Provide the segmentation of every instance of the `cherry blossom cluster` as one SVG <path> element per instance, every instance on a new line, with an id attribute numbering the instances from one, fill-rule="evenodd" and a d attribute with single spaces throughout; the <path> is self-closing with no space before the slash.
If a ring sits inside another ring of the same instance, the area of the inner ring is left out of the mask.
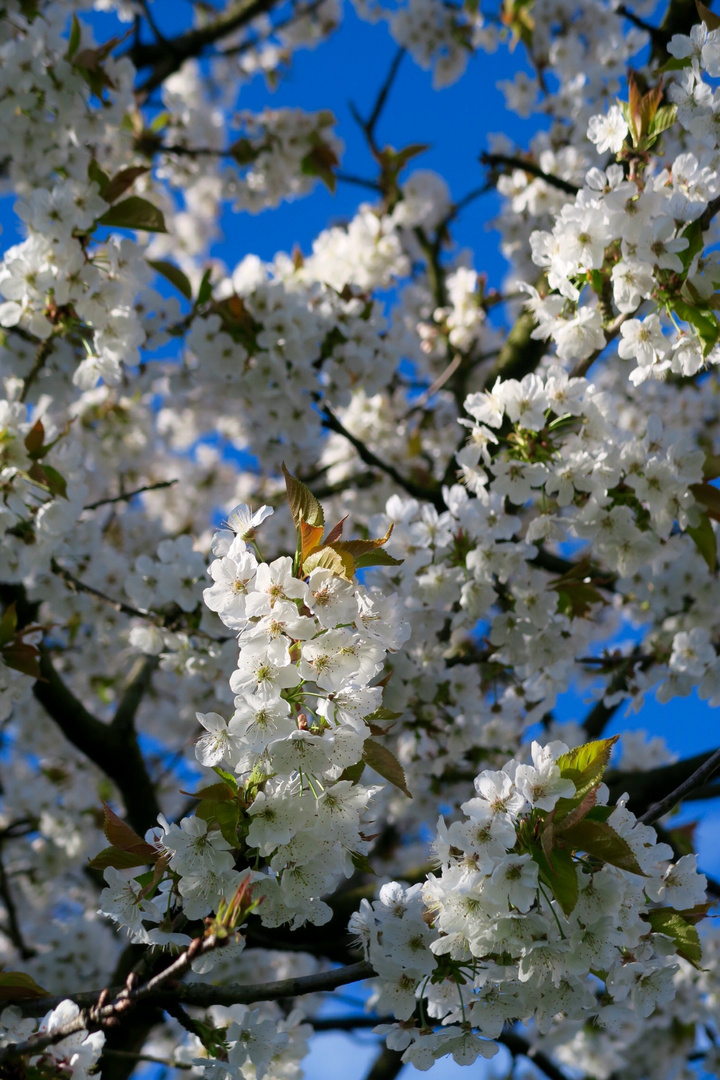
<path id="1" fill-rule="evenodd" d="M 630 1010 L 643 1020 L 675 996 L 676 955 L 698 965 L 701 951 L 693 912 L 702 913 L 707 879 L 697 872 L 694 854 L 672 863 L 672 848 L 658 841 L 654 829 L 640 824 L 622 800 L 610 807 L 601 777 L 611 742 L 589 744 L 571 752 L 564 743 L 552 742 L 543 747 L 532 743 L 532 765 L 510 760 L 501 771 L 482 771 L 475 780 L 475 796 L 460 807 L 464 817 L 447 826 L 441 816 L 435 846 L 441 873 L 407 890 L 396 882 L 382 887 L 378 902 L 364 903 L 349 925 L 357 932 L 380 980 L 372 1003 L 381 1011 L 391 1010 L 401 1024 L 382 1028 L 392 1049 L 404 1050 L 403 1059 L 423 1070 L 449 1052 L 461 1065 L 498 1051 L 492 1040 L 499 1037 L 508 1022 L 532 1020 L 541 1036 L 549 1032 L 558 1014 L 577 1028 L 589 1021 L 613 1032 Z M 421 1026 L 407 1023 L 420 1010 Z"/>
<path id="2" fill-rule="evenodd" d="M 185 979 L 204 988 L 319 975 L 329 962 L 353 963 L 364 950 L 375 972 L 371 1008 L 397 1017 L 383 1032 L 405 1061 L 425 1070 L 446 1053 L 468 1065 L 520 1031 L 530 1057 L 598 1077 L 685 1075 L 691 1054 L 713 1071 L 720 934 L 702 924 L 706 883 L 671 817 L 661 838 L 639 821 L 643 777 L 677 758 L 654 733 L 625 732 L 611 796 L 601 780 L 610 742 L 586 744 L 618 708 L 692 695 L 720 705 L 720 588 L 717 559 L 720 398 L 713 391 L 719 353 L 717 233 L 720 29 L 711 15 L 664 46 L 653 3 L 508 0 L 495 12 L 425 0 L 355 4 L 362 18 L 379 22 L 439 86 L 460 77 L 476 51 L 515 45 L 528 62 L 500 85 L 510 108 L 543 124 L 521 150 L 504 134 L 491 137 L 484 163 L 502 198 L 496 223 L 510 271 L 495 288 L 478 256 L 457 247 L 456 221 L 473 198 L 415 160 L 422 150 L 364 123 L 374 178 L 359 176 L 367 202 L 290 255 L 216 257 L 226 209 L 256 213 L 336 182 L 341 145 L 329 110 L 246 109 L 242 89 L 255 75 L 278 81 L 295 49 L 325 39 L 342 16 L 336 0 L 239 15 L 202 5 L 166 49 L 145 6 L 130 0 L 61 0 L 41 8 L 10 0 L 0 27 L 0 131 L 8 155 L 1 171 L 21 224 L 0 261 L 0 717 L 4 729 L 0 818 L 0 964 L 20 1003 L 1 1017 L 3 1047 L 78 1020 L 77 990 L 110 985 L 132 945 L 149 969 L 189 947 L 240 892 L 257 904 L 244 937 L 194 958 Z M 209 1078 L 299 1078 L 319 997 L 289 1011 L 272 1003 L 206 1007 L 155 1028 L 142 1051 Z M 98 1065 L 103 1035 L 82 1030 L 31 1057 L 31 1070 L 82 1079 Z M 67 999 L 40 1022 L 22 1019 L 22 993 Z M 114 40 L 95 42 L 96 10 L 121 23 Z M 363 893 L 352 942 L 335 931 Z M 560 722 L 568 690 L 589 712 Z M 206 51 L 202 40 L 229 15 L 231 26 Z M 658 1063 L 648 1069 L 646 1040 L 658 1046 Z M 440 812 L 431 867 L 427 842 Z"/>
<path id="3" fill-rule="evenodd" d="M 84 1028 L 73 1034 L 52 1043 L 30 1058 L 30 1066 L 41 1072 L 48 1071 L 52 1074 L 69 1075 L 74 1080 L 85 1080 L 96 1073 L 97 1066 L 105 1041 L 105 1035 L 101 1030 L 90 1033 Z M 34 1034 L 51 1036 L 65 1025 L 77 1019 L 80 1014 L 79 1006 L 70 1000 L 65 1000 L 45 1015 L 39 1023 L 35 1020 L 23 1018 L 21 1011 L 16 1007 L 11 1006 L 4 1009 L 0 1015 L 0 1047 L 19 1041 L 23 1041 Z"/>

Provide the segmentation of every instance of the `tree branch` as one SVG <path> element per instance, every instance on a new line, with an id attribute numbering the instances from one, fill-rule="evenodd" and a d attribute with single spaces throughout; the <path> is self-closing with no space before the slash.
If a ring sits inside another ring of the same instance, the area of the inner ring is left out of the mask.
<path id="1" fill-rule="evenodd" d="M 364 1080 L 395 1080 L 404 1067 L 401 1053 L 397 1051 L 389 1049 L 386 1045 L 383 1045 L 377 1055 L 370 1069 Z"/>
<path id="2" fill-rule="evenodd" d="M 720 769 L 720 748 L 707 758 L 689 777 L 667 796 L 649 807 L 639 820 L 644 824 L 652 824 L 671 810 L 681 801 L 696 789 L 702 787 L 707 780 Z"/>
<path id="3" fill-rule="evenodd" d="M 576 195 L 580 189 L 577 185 L 551 174 L 545 172 L 536 164 L 523 158 L 500 154 L 483 153 L 479 156 L 481 164 L 496 170 L 500 165 L 508 168 L 521 170 L 534 177 L 542 180 L 549 185 L 570 195 Z"/>
<path id="4" fill-rule="evenodd" d="M 258 984 L 219 986 L 201 983 L 164 985 L 178 977 L 176 967 L 182 968 L 183 953 L 176 962 L 127 995 L 132 1002 L 145 1001 L 162 1006 L 163 1002 L 179 1002 L 187 1006 L 206 1008 L 215 1005 L 251 1004 L 260 1001 L 274 1001 L 334 990 L 341 986 L 371 978 L 376 974 L 371 965 L 365 961 L 309 975 Z M 88 991 L 69 995 L 12 1001 L 26 1017 L 42 1016 L 65 1000 L 72 1000 L 82 1009 L 91 1009 L 104 991 Z M 115 999 L 123 992 L 124 987 L 116 987 L 106 992 Z M 4 1059 L 0 1055 L 0 1064 Z"/>
<path id="5" fill-rule="evenodd" d="M 701 785 L 707 777 L 703 774 L 698 782 L 696 775 L 711 759 L 716 758 L 720 751 L 716 749 L 680 761 L 643 772 L 624 772 L 609 771 L 605 778 L 610 790 L 610 801 L 614 802 L 624 792 L 628 793 L 631 809 L 639 816 L 654 809 L 655 804 L 663 803 L 667 798 L 671 799 L 670 807 L 678 801 L 677 791 L 684 788 L 688 780 L 693 780 L 693 787 Z M 712 767 L 711 772 L 715 771 L 718 767 L 716 762 Z"/>
<path id="6" fill-rule="evenodd" d="M 102 506 L 127 501 L 142 493 L 170 487 L 177 483 L 178 479 L 174 479 L 145 485 L 132 491 L 124 493 L 114 497 L 104 498 L 84 506 L 82 510 L 89 511 L 94 510 Z"/>
<path id="7" fill-rule="evenodd" d="M 112 730 L 121 733 L 131 732 L 134 728 L 135 716 L 144 696 L 151 684 L 153 674 L 159 663 L 159 657 L 139 657 L 135 664 L 124 692 L 121 698 L 110 726 Z"/>
<path id="8" fill-rule="evenodd" d="M 511 1031 L 500 1035 L 497 1041 L 508 1049 L 513 1056 L 524 1056 L 547 1076 L 549 1080 L 567 1080 L 567 1076 L 542 1052 L 534 1050 L 528 1040 Z"/>
<path id="9" fill-rule="evenodd" d="M 355 105 L 351 102 L 349 106 L 351 114 L 362 130 L 367 140 L 372 153 L 375 158 L 379 157 L 380 152 L 375 140 L 375 129 L 388 99 L 389 94 L 398 72 L 400 64 L 405 52 L 405 48 L 401 46 L 392 61 L 384 82 L 381 86 L 370 114 L 367 120 L 363 119 Z"/>
<path id="10" fill-rule="evenodd" d="M 136 92 L 141 102 L 170 75 L 179 69 L 186 60 L 199 57 L 208 47 L 246 25 L 258 16 L 272 9 L 277 0 L 240 0 L 239 3 L 232 4 L 219 18 L 205 26 L 191 30 L 165 41 L 146 44 L 136 41 L 125 53 L 139 70 L 152 68 L 152 72 Z"/>
<path id="11" fill-rule="evenodd" d="M 111 606 L 118 612 L 129 616 L 158 621 L 159 617 L 157 613 L 149 610 L 136 608 L 123 602 L 112 598 L 91 586 L 86 584 L 77 578 L 69 571 L 60 565 L 53 557 L 51 561 L 51 571 L 63 579 L 73 593 L 83 592 L 96 598 Z"/>
<path id="12" fill-rule="evenodd" d="M 375 454 L 359 439 L 350 433 L 335 415 L 327 404 L 322 403 L 322 426 L 343 436 L 354 448 L 363 462 L 369 466 L 383 472 L 396 482 L 406 492 L 419 500 L 429 502 L 441 512 L 446 508 L 440 491 L 420 485 L 405 477 L 391 464 L 382 460 Z"/>
<path id="13" fill-rule="evenodd" d="M 85 755 L 115 783 L 123 799 L 129 823 L 141 835 L 156 822 L 161 809 L 134 732 L 125 730 L 114 730 L 92 715 L 67 687 L 53 665 L 47 647 L 41 644 L 39 664 L 41 678 L 33 685 L 33 694 L 72 745 Z"/>
<path id="14" fill-rule="evenodd" d="M 11 893 L 9 883 L 2 858 L 0 856 L 0 895 L 7 913 L 8 926 L 7 933 L 10 940 L 18 951 L 23 960 L 29 959 L 36 955 L 36 950 L 28 945 L 24 940 L 17 913 L 17 908 Z"/>

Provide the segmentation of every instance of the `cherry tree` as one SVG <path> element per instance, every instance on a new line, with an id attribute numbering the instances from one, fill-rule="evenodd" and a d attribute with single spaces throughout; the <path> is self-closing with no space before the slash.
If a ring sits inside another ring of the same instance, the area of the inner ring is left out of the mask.
<path id="1" fill-rule="evenodd" d="M 407 1064 L 426 1071 L 447 1055 L 462 1066 L 493 1058 L 492 1074 L 669 1080 L 717 1070 L 720 935 L 708 915 L 720 885 L 699 871 L 691 833 L 673 818 L 683 800 L 719 796 L 720 751 L 677 759 L 658 735 L 608 733 L 624 712 L 693 695 L 720 705 L 720 580 L 718 576 L 720 365 L 720 18 L 698 1 L 506 0 L 481 10 L 476 2 L 354 0 L 355 11 L 398 44 L 386 78 L 357 117 L 375 174 L 347 175 L 334 113 L 286 108 L 243 111 L 242 85 L 257 75 L 280 80 L 296 52 L 329 40 L 343 15 L 337 0 L 237 0 L 191 4 L 170 38 L 147 0 L 5 0 L 0 28 L 0 113 L 4 191 L 12 196 L 24 239 L 6 248 L 0 266 L 0 777 L 0 1072 L 9 1077 L 123 1080 L 152 1061 L 212 1080 L 296 1080 L 314 1031 L 374 1031 L 379 1036 L 371 1080 L 390 1080 Z M 539 120 L 528 146 L 500 136 L 481 148 L 487 182 L 459 198 L 418 159 L 423 147 L 382 144 L 377 125 L 403 64 L 419 64 L 441 88 L 494 49 L 515 50 L 531 65 L 502 84 L 509 110 Z M 309 250 L 225 264 L 210 255 L 225 208 L 253 214 L 342 181 L 364 191 L 351 220 L 322 230 Z M 462 210 L 490 189 L 502 199 L 496 224 L 509 272 L 495 283 L 453 239 Z M 328 994 L 361 983 L 366 1010 L 343 1011 Z M 574 688 L 592 704 L 572 721 L 558 719 L 558 703 Z"/>

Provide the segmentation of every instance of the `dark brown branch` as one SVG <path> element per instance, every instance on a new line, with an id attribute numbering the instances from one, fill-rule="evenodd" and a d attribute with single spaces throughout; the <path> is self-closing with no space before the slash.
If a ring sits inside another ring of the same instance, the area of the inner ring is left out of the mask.
<path id="1" fill-rule="evenodd" d="M 615 10 L 616 14 L 623 16 L 636 27 L 649 34 L 654 47 L 666 49 L 670 39 L 666 31 L 658 27 L 653 26 L 638 16 L 633 12 L 624 4 L 620 4 Z"/>
<path id="2" fill-rule="evenodd" d="M 650 806 L 646 812 L 638 819 L 644 824 L 652 824 L 670 811 L 685 798 L 693 793 L 695 789 L 703 786 L 720 768 L 720 748 L 707 758 L 689 777 L 667 796 Z"/>
<path id="3" fill-rule="evenodd" d="M 365 1080 L 395 1080 L 404 1067 L 402 1060 L 402 1054 L 383 1045 L 377 1055 L 369 1071 L 366 1075 Z"/>
<path id="4" fill-rule="evenodd" d="M 129 823 L 141 835 L 156 822 L 161 809 L 134 732 L 114 730 L 92 715 L 67 687 L 53 665 L 47 648 L 41 644 L 39 665 L 42 678 L 34 684 L 33 694 L 72 745 L 87 757 L 115 783 L 123 799 Z"/>
<path id="5" fill-rule="evenodd" d="M 142 493 L 170 487 L 177 483 L 178 479 L 174 479 L 146 485 L 129 492 L 123 493 L 117 496 L 104 498 L 83 506 L 83 510 L 88 511 L 94 510 L 102 506 L 127 501 Z"/>
<path id="6" fill-rule="evenodd" d="M 217 986 L 210 984 L 197 983 L 166 985 L 174 977 L 175 963 L 129 995 L 133 1001 L 143 1000 L 159 1005 L 165 1002 L 180 1002 L 185 1005 L 206 1008 L 215 1005 L 249 1004 L 260 1001 L 275 1001 L 298 997 L 308 994 L 332 991 L 342 986 L 372 978 L 375 973 L 369 962 L 362 962 L 309 975 L 258 984 Z M 25 1016 L 41 1016 L 65 1000 L 73 1000 L 81 1009 L 90 1008 L 96 1003 L 102 991 L 88 991 L 70 995 L 13 1001 Z M 124 988 L 118 987 L 108 991 L 111 997 L 116 998 Z"/>
<path id="7" fill-rule="evenodd" d="M 382 188 L 376 181 L 346 173 L 341 172 L 335 172 L 335 176 L 338 181 L 357 186 L 382 194 Z"/>
<path id="8" fill-rule="evenodd" d="M 136 608 L 121 601 L 116 600 L 78 579 L 69 571 L 63 567 L 53 558 L 51 562 L 52 572 L 63 579 L 73 592 L 83 592 L 100 600 L 112 607 L 118 612 L 129 616 L 158 621 L 159 617 L 155 612 Z"/>
<path id="9" fill-rule="evenodd" d="M 615 802 L 619 796 L 626 792 L 629 797 L 630 809 L 638 816 L 650 811 L 656 805 L 671 797 L 677 802 L 677 791 L 683 787 L 688 780 L 692 779 L 695 785 L 695 774 L 708 762 L 716 757 L 720 751 L 714 749 L 677 762 L 641 772 L 624 772 L 610 771 L 604 776 L 610 790 L 610 803 Z M 717 764 L 713 764 L 713 771 L 717 768 Z"/>
<path id="10" fill-rule="evenodd" d="M 536 164 L 523 158 L 500 154 L 484 153 L 480 154 L 480 163 L 493 169 L 503 166 L 512 169 L 519 169 L 532 176 L 539 179 L 569 195 L 576 195 L 580 189 L 577 185 L 551 174 L 545 172 Z"/>
<path id="11" fill-rule="evenodd" d="M 395 1023 L 394 1017 L 390 1016 L 381 1017 L 364 1015 L 357 1016 L 327 1017 L 310 1018 L 308 1021 L 316 1032 L 331 1031 L 351 1031 L 372 1028 L 378 1025 Z"/>
<path id="12" fill-rule="evenodd" d="M 720 209 L 720 196 L 719 196 L 709 202 L 708 206 L 698 220 L 702 231 L 704 231 L 708 229 L 712 221 Z"/>
<path id="13" fill-rule="evenodd" d="M 429 502 L 441 512 L 445 509 L 444 503 L 441 492 L 435 488 L 429 488 L 419 484 L 405 477 L 390 463 L 382 460 L 375 454 L 359 439 L 348 431 L 327 405 L 322 403 L 322 423 L 324 427 L 341 435 L 352 445 L 363 462 L 367 465 L 384 473 L 390 477 L 406 492 L 419 500 Z"/>
<path id="14" fill-rule="evenodd" d="M 52 353 L 54 340 L 52 336 L 40 342 L 33 365 L 30 371 L 23 381 L 23 386 L 19 401 L 25 403 L 30 390 L 37 377 L 44 367 L 47 360 Z"/>
<path id="15" fill-rule="evenodd" d="M 130 676 L 129 680 L 118 705 L 110 727 L 119 734 L 130 732 L 134 729 L 135 716 L 145 694 L 150 687 L 153 675 L 159 663 L 159 658 L 154 656 L 138 658 Z"/>
<path id="16" fill-rule="evenodd" d="M 8 925 L 7 930 L 7 936 L 18 951 L 23 960 L 29 959 L 36 955 L 36 950 L 27 945 L 24 939 L 17 914 L 17 908 L 12 894 L 2 858 L 0 858 L 0 897 L 6 909 Z"/>
<path id="17" fill-rule="evenodd" d="M 180 68 L 185 61 L 200 57 L 208 48 L 268 11 L 275 5 L 276 0 L 242 0 L 232 5 L 218 18 L 205 26 L 188 31 L 164 42 L 148 44 L 136 42 L 125 53 L 139 70 L 151 68 L 151 73 L 137 91 L 137 95 L 142 101 L 169 76 Z"/>
<path id="18" fill-rule="evenodd" d="M 364 129 L 369 139 L 374 141 L 375 129 L 388 99 L 389 94 L 396 77 L 406 49 L 402 45 L 396 53 L 391 64 L 386 78 L 379 91 L 373 108 L 370 115 L 364 125 Z"/>
<path id="19" fill-rule="evenodd" d="M 570 374 L 571 377 L 584 377 L 587 373 L 592 365 L 603 353 L 607 347 L 617 336 L 623 323 L 634 316 L 635 312 L 626 312 L 618 315 L 609 326 L 605 328 L 605 344 L 600 348 L 593 351 L 590 356 L 580 361 L 575 365 Z"/>
<path id="20" fill-rule="evenodd" d="M 516 320 L 505 340 L 495 363 L 485 379 L 484 386 L 492 388 L 498 379 L 520 379 L 535 370 L 548 348 L 546 341 L 536 339 L 531 336 L 538 324 L 531 313 L 523 311 Z"/>
<path id="21" fill-rule="evenodd" d="M 567 1076 L 541 1051 L 535 1051 L 527 1039 L 511 1031 L 500 1035 L 497 1041 L 506 1047 L 514 1057 L 519 1056 L 525 1057 L 548 1077 L 548 1080 L 567 1080 Z"/>

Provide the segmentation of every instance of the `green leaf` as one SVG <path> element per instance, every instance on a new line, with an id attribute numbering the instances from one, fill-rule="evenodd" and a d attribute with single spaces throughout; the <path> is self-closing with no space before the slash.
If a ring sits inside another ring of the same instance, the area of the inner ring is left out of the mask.
<path id="1" fill-rule="evenodd" d="M 355 852 L 351 852 L 351 861 L 356 870 L 360 872 L 375 876 L 377 876 L 370 863 L 367 855 Z"/>
<path id="2" fill-rule="evenodd" d="M 44 427 L 40 418 L 38 419 L 33 426 L 27 433 L 24 439 L 24 445 L 30 457 L 36 455 L 43 445 L 45 434 Z"/>
<path id="3" fill-rule="evenodd" d="M 338 541 L 333 544 L 334 549 L 340 552 L 349 554 L 356 561 L 369 555 L 373 556 L 377 554 L 379 549 L 388 541 L 393 529 L 393 525 L 391 525 L 384 537 L 373 539 L 361 539 L 346 541 Z"/>
<path id="4" fill-rule="evenodd" d="M 613 747 L 619 736 L 615 736 L 609 739 L 594 741 L 578 747 L 559 757 L 556 762 L 563 778 L 571 780 L 576 788 L 575 795 L 570 798 L 558 800 L 554 812 L 556 821 L 560 820 L 582 803 L 590 790 L 601 782 L 606 767 Z"/>
<path id="5" fill-rule="evenodd" d="M 305 175 L 317 177 L 334 193 L 337 185 L 337 180 L 333 170 L 339 163 L 336 154 L 330 145 L 321 140 L 318 135 L 316 143 L 312 148 L 301 160 L 300 164 L 301 172 Z"/>
<path id="6" fill-rule="evenodd" d="M 234 774 L 226 770 L 219 766 L 214 766 L 213 770 L 236 795 L 238 791 L 238 785 Z"/>
<path id="7" fill-rule="evenodd" d="M 285 478 L 287 497 L 292 517 L 299 535 L 301 520 L 313 526 L 324 527 L 324 515 L 321 505 L 306 486 L 299 480 L 290 474 L 283 462 L 281 467 Z"/>
<path id="8" fill-rule="evenodd" d="M 114 845 L 112 845 L 103 849 L 89 861 L 88 865 L 93 869 L 102 870 L 111 867 L 122 870 L 146 865 L 154 860 L 140 854 L 140 853 L 122 849 Z"/>
<path id="9" fill-rule="evenodd" d="M 351 580 L 355 569 L 355 563 L 351 556 L 337 551 L 334 545 L 326 545 L 312 552 L 302 564 L 303 573 L 308 575 L 314 570 L 320 568 L 329 570 L 336 576 Z"/>
<path id="10" fill-rule="evenodd" d="M 0 1000 L 23 999 L 39 998 L 49 996 L 49 991 L 39 986 L 29 974 L 23 972 L 9 971 L 2 971 L 0 975 Z"/>
<path id="11" fill-rule="evenodd" d="M 701 556 L 705 561 L 711 573 L 714 573 L 717 565 L 717 538 L 708 515 L 701 512 L 699 526 L 686 526 L 685 532 L 692 540 Z"/>
<path id="12" fill-rule="evenodd" d="M 137 178 L 149 171 L 149 166 L 132 166 L 120 170 L 115 176 L 108 180 L 105 190 L 101 193 L 106 202 L 113 204 L 125 191 L 129 189 Z"/>
<path id="13" fill-rule="evenodd" d="M 365 769 L 365 761 L 361 761 L 346 768 L 341 775 L 339 779 L 349 781 L 352 783 L 358 783 Z"/>
<path id="14" fill-rule="evenodd" d="M 700 18 L 710 32 L 720 28 L 720 16 L 715 14 L 700 0 L 696 0 L 696 8 Z"/>
<path id="15" fill-rule="evenodd" d="M 712 310 L 706 307 L 696 307 L 686 303 L 678 297 L 673 297 L 671 302 L 673 309 L 679 317 L 693 326 L 702 343 L 703 358 L 707 355 L 716 343 L 720 334 L 720 327 Z"/>
<path id="16" fill-rule="evenodd" d="M 186 299 L 192 301 L 192 287 L 190 281 L 181 269 L 172 263 L 165 260 L 148 260 L 148 264 L 177 288 Z"/>
<path id="17" fill-rule="evenodd" d="M 154 117 L 149 126 L 149 130 L 153 133 L 156 134 L 164 129 L 169 124 L 170 116 L 168 112 L 164 111 L 159 113 Z"/>
<path id="18" fill-rule="evenodd" d="M 703 506 L 708 516 L 720 522 L 720 489 L 709 483 L 702 483 L 700 484 L 690 484 L 690 490 L 696 501 Z"/>
<path id="19" fill-rule="evenodd" d="M 682 237 L 688 240 L 688 247 L 679 253 L 679 256 L 685 269 L 688 269 L 695 257 L 703 248 L 703 232 L 700 222 L 697 218 L 696 220 L 687 225 L 681 234 Z"/>
<path id="20" fill-rule="evenodd" d="M 39 653 L 36 647 L 17 639 L 12 643 L 3 646 L 0 655 L 4 663 L 9 667 L 31 678 L 40 679 L 41 675 L 39 665 Z"/>
<path id="21" fill-rule="evenodd" d="M 198 305 L 203 305 L 212 298 L 212 288 L 211 279 L 212 271 L 209 267 L 204 273 L 199 286 L 197 301 L 196 301 Z"/>
<path id="22" fill-rule="evenodd" d="M 52 494 L 63 498 L 67 498 L 67 483 L 64 477 L 54 467 L 44 464 L 42 468 L 46 479 L 47 486 Z"/>
<path id="23" fill-rule="evenodd" d="M 66 57 L 70 61 L 77 51 L 79 47 L 81 39 L 81 26 L 75 13 L 73 13 Z"/>
<path id="24" fill-rule="evenodd" d="M 363 761 L 377 773 L 404 793 L 409 798 L 413 798 L 407 787 L 404 771 L 402 767 L 390 750 L 371 738 L 365 740 L 363 751 Z"/>
<path id="25" fill-rule="evenodd" d="M 99 189 L 101 197 L 110 182 L 110 178 L 100 167 L 95 158 L 91 158 L 88 167 L 88 179 L 92 182 L 96 183 Z"/>
<path id="26" fill-rule="evenodd" d="M 570 915 L 576 905 L 579 891 L 576 866 L 568 850 L 555 849 L 552 854 L 552 865 L 548 860 L 545 853 L 539 846 L 531 845 L 528 850 L 533 859 L 538 864 L 540 877 L 549 888 L 566 916 Z"/>
<path id="27" fill-rule="evenodd" d="M 235 799 L 236 793 L 223 781 L 209 785 L 194 792 L 181 791 L 180 793 L 194 799 L 201 801 L 207 800 L 216 801 L 230 801 Z"/>
<path id="28" fill-rule="evenodd" d="M 601 604 L 606 606 L 608 602 L 594 585 L 580 581 L 567 581 L 557 590 L 558 596 L 558 609 L 561 613 L 566 614 L 574 618 L 583 618 L 587 616 L 594 605 Z M 554 584 L 550 588 L 557 588 Z"/>
<path id="29" fill-rule="evenodd" d="M 627 841 L 618 834 L 609 824 L 586 818 L 562 833 L 562 841 L 577 850 L 581 851 L 601 861 L 640 876 L 646 876 L 639 865 L 635 854 Z"/>
<path id="30" fill-rule="evenodd" d="M 237 801 L 233 800 L 232 802 L 220 802 L 216 804 L 216 810 L 215 819 L 217 822 L 221 833 L 224 839 L 234 847 L 238 846 L 238 839 L 237 832 L 239 816 L 239 807 Z"/>
<path id="31" fill-rule="evenodd" d="M 658 108 L 649 126 L 649 134 L 654 136 L 658 135 L 667 129 L 675 123 L 677 119 L 677 105 L 665 105 Z"/>
<path id="32" fill-rule="evenodd" d="M 393 720 L 397 719 L 403 715 L 402 712 L 395 712 L 384 706 L 381 706 L 363 718 L 367 722 L 373 722 L 385 720 Z"/>
<path id="33" fill-rule="evenodd" d="M 644 917 L 650 924 L 654 931 L 670 937 L 674 941 L 677 954 L 689 961 L 694 967 L 699 968 L 702 958 L 702 951 L 699 936 L 695 926 L 690 923 L 678 912 L 670 908 L 658 908 L 650 911 Z"/>
<path id="34" fill-rule="evenodd" d="M 161 210 L 145 199 L 138 196 L 131 196 L 114 205 L 99 218 L 98 224 L 107 226 L 165 233 L 167 231 Z"/>
<path id="35" fill-rule="evenodd" d="M 15 602 L 12 602 L 6 609 L 0 621 L 0 647 L 12 641 L 15 637 L 17 626 L 17 616 Z"/>
<path id="36" fill-rule="evenodd" d="M 691 66 L 692 62 L 692 58 L 690 56 L 682 58 L 677 58 L 672 56 L 657 69 L 658 74 L 664 74 L 672 71 L 679 70 Z"/>
<path id="37" fill-rule="evenodd" d="M 105 817 L 104 824 L 104 833 L 110 843 L 124 852 L 131 853 L 142 857 L 143 862 L 153 862 L 158 856 L 159 852 L 153 845 L 149 844 L 141 837 L 124 821 L 117 815 L 107 803 L 103 802 L 104 813 Z"/>

